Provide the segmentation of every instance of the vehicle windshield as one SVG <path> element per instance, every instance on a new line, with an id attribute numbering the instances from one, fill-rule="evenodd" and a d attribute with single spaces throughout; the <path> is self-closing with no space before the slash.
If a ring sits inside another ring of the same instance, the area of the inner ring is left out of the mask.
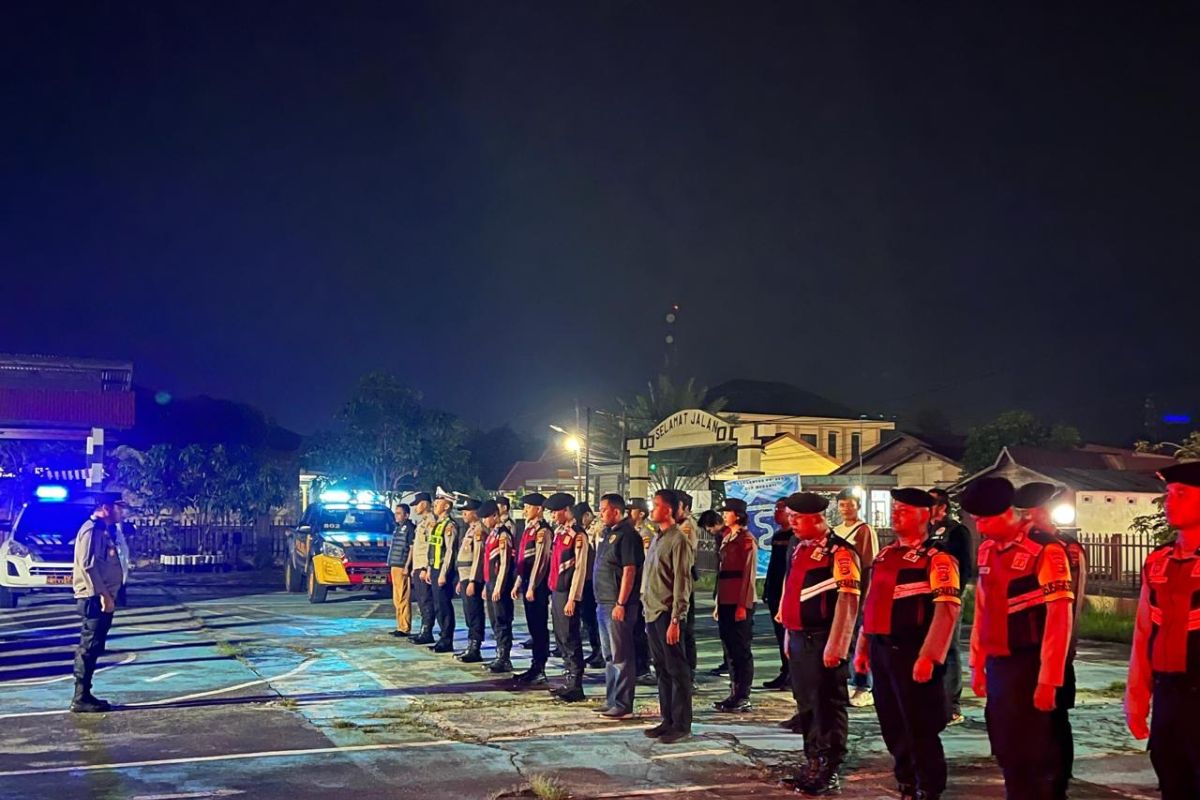
<path id="1" fill-rule="evenodd" d="M 392 513 L 385 509 L 372 509 L 364 510 L 358 509 L 340 510 L 327 508 L 322 510 L 319 517 L 321 530 L 330 531 L 350 531 L 357 532 L 390 533 L 392 529 L 394 519 Z"/>
<path id="2" fill-rule="evenodd" d="M 33 503 L 26 507 L 16 521 L 13 534 L 15 539 L 23 543 L 41 546 L 67 546 L 73 543 L 80 528 L 90 515 L 92 506 L 70 503 L 59 504 L 47 503 Z"/>

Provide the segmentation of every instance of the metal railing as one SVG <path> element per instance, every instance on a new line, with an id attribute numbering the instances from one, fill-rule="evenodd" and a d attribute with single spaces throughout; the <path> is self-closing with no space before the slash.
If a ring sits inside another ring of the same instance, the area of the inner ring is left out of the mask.
<path id="1" fill-rule="evenodd" d="M 162 555 L 214 555 L 223 557 L 228 563 L 281 563 L 286 550 L 288 525 L 257 526 L 250 525 L 158 525 L 137 527 L 136 532 L 128 542 L 134 562 L 159 562 Z"/>
<path id="2" fill-rule="evenodd" d="M 1159 545 L 1147 534 L 1125 533 L 1104 534 L 1080 533 L 1078 537 L 1087 554 L 1088 572 L 1088 593 L 1135 594 L 1140 590 L 1140 572 L 1148 554 Z"/>

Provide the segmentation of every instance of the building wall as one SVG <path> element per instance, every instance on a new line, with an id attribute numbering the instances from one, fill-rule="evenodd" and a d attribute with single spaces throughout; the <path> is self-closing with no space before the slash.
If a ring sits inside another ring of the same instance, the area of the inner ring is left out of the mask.
<path id="1" fill-rule="evenodd" d="M 839 465 L 850 461 L 855 454 L 853 440 L 859 438 L 859 452 L 864 452 L 880 444 L 883 431 L 895 429 L 895 424 L 889 421 L 804 417 L 782 418 L 756 414 L 742 414 L 735 411 L 724 412 L 736 417 L 742 422 L 762 422 L 760 435 L 792 434 L 833 458 Z M 836 452 L 831 452 L 830 434 L 835 438 Z"/>
<path id="2" fill-rule="evenodd" d="M 920 453 L 890 471 L 897 479 L 897 487 L 916 487 L 925 489 L 950 486 L 959 480 L 962 472 L 960 468 L 941 459 L 925 453 Z"/>
<path id="3" fill-rule="evenodd" d="M 1087 533 L 1125 533 L 1129 531 L 1133 519 L 1138 516 L 1157 513 L 1158 509 L 1154 501 L 1160 494 L 1149 493 L 1081 491 L 1075 493 L 1076 524 L 1081 531 Z"/>

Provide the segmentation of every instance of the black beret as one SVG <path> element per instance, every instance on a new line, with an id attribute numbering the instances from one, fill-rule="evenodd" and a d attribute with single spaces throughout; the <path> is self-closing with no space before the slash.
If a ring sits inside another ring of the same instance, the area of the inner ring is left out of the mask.
<path id="1" fill-rule="evenodd" d="M 499 507 L 497 501 L 488 499 L 482 502 L 477 509 L 480 518 L 485 518 L 499 514 Z"/>
<path id="2" fill-rule="evenodd" d="M 1000 515 L 1013 506 L 1015 491 L 1008 479 L 997 477 L 979 479 L 969 484 L 959 497 L 959 503 L 963 510 L 975 516 L 985 517 Z"/>
<path id="3" fill-rule="evenodd" d="M 542 494 L 538 492 L 534 492 L 526 495 L 521 500 L 522 504 L 532 506 L 541 507 L 545 505 L 547 498 Z"/>
<path id="4" fill-rule="evenodd" d="M 545 501 L 544 506 L 547 510 L 556 511 L 568 508 L 574 505 L 575 500 L 572 494 L 561 492 L 556 492 L 549 496 Z"/>
<path id="5" fill-rule="evenodd" d="M 414 504 L 422 502 L 432 502 L 431 494 L 428 492 L 418 492 L 415 496 L 412 502 Z"/>
<path id="6" fill-rule="evenodd" d="M 499 495 L 494 498 L 494 501 L 497 505 L 507 509 L 510 508 L 510 500 L 507 496 L 503 495 Z"/>
<path id="7" fill-rule="evenodd" d="M 828 498 L 814 493 L 806 492 L 798 492 L 789 496 L 786 500 L 787 507 L 794 512 L 802 514 L 813 514 L 825 512 L 829 504 Z"/>
<path id="8" fill-rule="evenodd" d="M 1188 461 L 1166 467 L 1159 471 L 1158 476 L 1166 483 L 1178 483 L 1195 487 L 1200 487 L 1200 461 Z"/>
<path id="9" fill-rule="evenodd" d="M 931 508 L 936 502 L 935 498 L 929 493 L 918 488 L 912 487 L 891 490 L 890 493 L 894 501 L 911 506 L 922 508 Z"/>
<path id="10" fill-rule="evenodd" d="M 124 502 L 122 492 L 108 491 L 94 493 L 95 501 L 97 505 L 113 505 Z"/>
<path id="11" fill-rule="evenodd" d="M 573 513 L 580 515 L 587 513 L 593 513 L 591 508 L 587 501 L 583 501 L 573 505 Z"/>
<path id="12" fill-rule="evenodd" d="M 747 510 L 747 505 L 744 500 L 733 498 L 727 498 L 720 510 L 723 511 L 733 511 L 733 512 L 745 514 Z"/>
<path id="13" fill-rule="evenodd" d="M 463 503 L 462 510 L 466 510 L 477 511 L 481 505 L 481 501 L 474 498 L 467 498 Z"/>
<path id="14" fill-rule="evenodd" d="M 836 498 L 838 501 L 845 500 L 853 500 L 860 501 L 859 497 L 855 492 L 853 487 L 849 487 L 842 490 L 837 494 Z"/>
<path id="15" fill-rule="evenodd" d="M 628 509 L 638 510 L 644 513 L 648 513 L 649 509 L 647 502 L 645 498 L 638 497 L 636 498 L 631 498 L 628 503 Z"/>
<path id="16" fill-rule="evenodd" d="M 1042 506 L 1060 493 L 1059 487 L 1046 482 L 1029 482 L 1015 490 L 1013 503 L 1014 507 L 1021 509 L 1030 509 Z"/>

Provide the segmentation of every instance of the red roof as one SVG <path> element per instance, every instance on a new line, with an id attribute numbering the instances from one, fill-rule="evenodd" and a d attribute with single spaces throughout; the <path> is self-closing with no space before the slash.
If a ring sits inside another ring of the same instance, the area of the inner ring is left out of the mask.
<path id="1" fill-rule="evenodd" d="M 130 391 L 81 391 L 54 389 L 14 388 L 0 387 L 0 424 L 23 426 L 43 425 L 76 428 L 131 428 L 134 423 L 134 394 Z"/>

